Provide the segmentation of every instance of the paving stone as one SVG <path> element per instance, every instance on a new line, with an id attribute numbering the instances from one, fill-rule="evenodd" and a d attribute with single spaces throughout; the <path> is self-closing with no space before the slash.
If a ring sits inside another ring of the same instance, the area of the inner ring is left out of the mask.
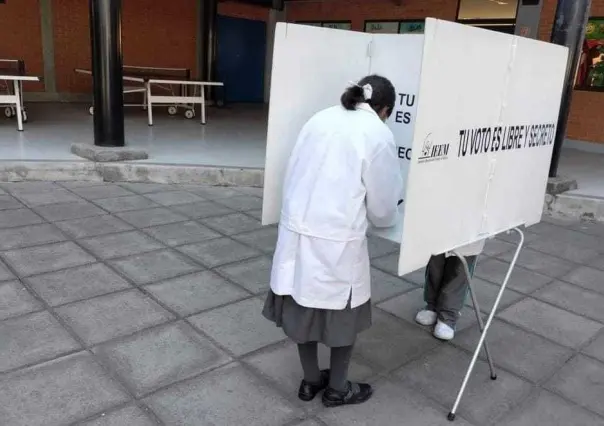
<path id="1" fill-rule="evenodd" d="M 0 381 L 0 417 L 7 426 L 61 426 L 83 419 L 128 400 L 128 396 L 117 383 L 110 379 L 98 364 L 97 365 L 88 353 L 79 353 L 11 374 Z"/>
<path id="2" fill-rule="evenodd" d="M 170 224 L 145 229 L 146 232 L 155 238 L 170 246 L 175 246 L 194 243 L 208 240 L 220 237 L 220 234 L 194 221 Z"/>
<path id="3" fill-rule="evenodd" d="M 0 260 L 0 281 L 10 280 L 11 279 L 15 278 L 15 277 L 9 269 Z"/>
<path id="4" fill-rule="evenodd" d="M 536 300 L 527 298 L 508 308 L 501 313 L 500 317 L 527 330 L 531 331 L 565 346 L 573 347 L 577 347 L 582 345 L 591 339 L 603 326 L 595 322 L 560 309 Z"/>
<path id="5" fill-rule="evenodd" d="M 134 195 L 130 196 L 124 196 L 112 198 L 100 199 L 95 200 L 95 204 L 100 205 L 103 209 L 113 213 L 136 210 L 140 210 L 158 207 L 160 206 L 158 204 L 145 197 L 138 195 Z"/>
<path id="6" fill-rule="evenodd" d="M 591 261 L 589 266 L 596 268 L 602 271 L 604 271 L 604 256 L 602 256 L 595 259 L 592 262 Z"/>
<path id="7" fill-rule="evenodd" d="M 263 302 L 259 299 L 249 299 L 191 317 L 189 321 L 221 345 L 236 355 L 242 355 L 285 339 L 286 337 L 282 330 L 262 316 Z"/>
<path id="8" fill-rule="evenodd" d="M 65 241 L 66 237 L 58 228 L 50 224 L 42 224 L 38 225 L 31 225 L 23 227 L 4 229 L 0 230 L 0 250 L 6 250 L 44 244 Z"/>
<path id="9" fill-rule="evenodd" d="M 57 222 L 55 223 L 60 229 L 69 234 L 75 238 L 81 238 L 90 237 L 115 233 L 131 230 L 132 226 L 117 218 L 109 215 L 100 216 Z"/>
<path id="10" fill-rule="evenodd" d="M 296 344 L 288 340 L 286 343 L 268 349 L 245 358 L 245 362 L 253 367 L 263 375 L 278 386 L 281 390 L 295 399 L 300 383 L 304 376 L 302 368 L 300 363 Z M 349 379 L 353 381 L 365 381 L 374 375 L 373 370 L 361 360 L 353 354 L 349 371 Z M 323 345 L 319 345 L 319 364 L 321 368 L 329 368 L 330 362 L 330 349 Z M 317 407 L 321 404 L 318 397 L 315 402 Z"/>
<path id="11" fill-rule="evenodd" d="M 36 193 L 53 190 L 62 189 L 59 185 L 53 182 L 41 181 L 25 181 L 21 182 L 17 182 L 3 183 L 2 186 L 3 188 L 11 193 Z"/>
<path id="12" fill-rule="evenodd" d="M 598 257 L 599 255 L 598 251 L 590 248 L 586 248 L 574 245 L 572 241 L 559 241 L 545 237 L 546 238 L 540 238 L 532 242 L 529 246 L 531 248 L 575 263 L 586 264 Z"/>
<path id="13" fill-rule="evenodd" d="M 89 200 L 102 199 L 125 196 L 129 196 L 133 195 L 133 193 L 117 185 L 109 184 L 104 184 L 106 185 L 83 187 L 73 188 L 72 191 L 82 197 Z"/>
<path id="14" fill-rule="evenodd" d="M 530 271 L 516 264 L 509 281 L 507 287 L 511 289 L 522 293 L 529 294 L 551 282 L 553 278 Z M 500 285 L 502 284 L 509 267 L 509 263 L 496 259 L 492 258 L 487 260 L 479 260 L 476 266 L 475 275 L 490 282 Z"/>
<path id="15" fill-rule="evenodd" d="M 240 213 L 233 214 L 201 219 L 201 222 L 213 229 L 225 235 L 233 235 L 256 230 L 261 228 L 262 226 L 260 221 L 255 219 L 250 216 Z"/>
<path id="16" fill-rule="evenodd" d="M 234 239 L 248 246 L 258 249 L 267 254 L 271 255 L 275 252 L 278 235 L 278 229 L 273 227 L 267 227 L 259 230 L 233 236 Z"/>
<path id="17" fill-rule="evenodd" d="M 47 220 L 51 222 L 79 219 L 96 216 L 105 215 L 105 211 L 91 203 L 83 200 L 77 202 L 56 204 L 40 206 L 34 210 Z"/>
<path id="18" fill-rule="evenodd" d="M 175 186 L 166 184 L 144 183 L 120 183 L 120 187 L 121 186 L 133 192 L 140 194 L 146 194 L 155 192 L 159 192 L 171 190 L 175 190 L 179 189 Z"/>
<path id="19" fill-rule="evenodd" d="M 604 419 L 601 418 L 549 392 L 543 390 L 537 392 L 519 409 L 505 419 L 499 426 L 531 426 L 535 425 L 552 426 L 604 426 Z"/>
<path id="20" fill-rule="evenodd" d="M 103 264 L 96 263 L 90 265 L 74 268 L 27 278 L 26 280 L 30 287 L 43 299 L 51 306 L 56 306 L 97 296 L 129 288 L 131 287 L 125 280 Z"/>
<path id="21" fill-rule="evenodd" d="M 80 345 L 74 340 L 48 312 L 38 312 L 0 322 L 0 369 L 0 373 L 30 364 L 54 358 L 62 354 L 79 349 Z"/>
<path id="22" fill-rule="evenodd" d="M 118 269 L 133 281 L 139 284 L 146 284 L 175 277 L 181 275 L 198 271 L 203 268 L 196 265 L 182 255 L 170 250 L 163 250 L 138 255 L 122 259 L 110 261 L 111 265 Z"/>
<path id="23" fill-rule="evenodd" d="M 367 239 L 369 253 L 371 258 L 376 258 L 384 256 L 388 254 L 395 253 L 397 257 L 400 249 L 400 245 L 393 242 L 389 240 L 375 236 L 369 236 Z"/>
<path id="24" fill-rule="evenodd" d="M 244 261 L 223 266 L 216 269 L 217 272 L 239 285 L 245 288 L 252 293 L 257 294 L 267 292 L 270 288 L 270 279 L 272 263 L 268 257 L 260 257 Z"/>
<path id="25" fill-rule="evenodd" d="M 577 355 L 556 374 L 546 385 L 547 388 L 554 391 L 570 400 L 599 414 L 604 416 L 604 405 L 602 403 L 604 392 L 604 364 L 581 355 Z"/>
<path id="26" fill-rule="evenodd" d="M 398 253 L 388 255 L 371 259 L 371 264 L 375 267 L 390 274 L 394 275 L 398 275 L 398 263 L 399 257 Z M 422 283 L 423 286 L 423 280 Z"/>
<path id="27" fill-rule="evenodd" d="M 604 225 L 600 222 L 579 221 L 581 222 L 574 221 L 570 221 L 569 224 L 569 229 L 575 230 L 584 233 L 588 235 L 595 235 L 600 237 L 604 237 Z"/>
<path id="28" fill-rule="evenodd" d="M 178 205 L 182 204 L 193 203 L 203 201 L 203 198 L 189 192 L 183 191 L 169 191 L 165 192 L 157 192 L 144 195 L 159 204 L 166 206 Z"/>
<path id="29" fill-rule="evenodd" d="M 543 222 L 528 229 L 534 234 L 529 234 L 531 238 L 524 244 L 530 244 L 537 239 L 544 237 L 552 240 L 569 242 L 580 247 L 588 248 L 596 250 L 601 250 L 601 241 L 598 236 L 590 235 L 562 227 Z"/>
<path id="30" fill-rule="evenodd" d="M 11 196 L 7 195 L 0 195 L 0 210 L 6 210 L 19 208 L 23 208 L 24 206 L 17 200 Z"/>
<path id="31" fill-rule="evenodd" d="M 30 207 L 61 203 L 67 203 L 80 201 L 81 199 L 66 189 L 55 189 L 39 192 L 35 192 L 19 193 L 15 195 L 22 202 Z"/>
<path id="32" fill-rule="evenodd" d="M 494 362 L 512 372 L 533 382 L 538 382 L 552 374 L 559 366 L 573 355 L 573 351 L 569 349 L 555 344 L 545 339 L 502 322 L 495 319 L 489 330 L 487 340 Z M 473 353 L 480 338 L 479 328 L 474 327 L 457 334 L 453 342 Z M 481 351 L 481 358 L 485 361 L 484 351 Z"/>
<path id="33" fill-rule="evenodd" d="M 244 213 L 260 221 L 262 221 L 262 210 L 252 210 L 251 211 L 247 211 Z"/>
<path id="34" fill-rule="evenodd" d="M 511 243 L 500 239 L 492 238 L 494 239 L 487 239 L 483 252 L 484 255 L 493 257 L 501 255 L 509 251 L 515 250 L 516 244 Z"/>
<path id="35" fill-rule="evenodd" d="M 237 191 L 243 194 L 248 195 L 254 196 L 262 199 L 263 197 L 264 188 L 260 187 L 244 187 L 240 186 L 235 188 Z"/>
<path id="36" fill-rule="evenodd" d="M 518 233 L 510 231 L 511 232 L 503 232 L 496 235 L 496 239 L 509 242 L 513 244 L 516 248 L 519 241 L 519 237 Z M 536 233 L 528 232 L 526 228 L 523 230 L 525 238 L 524 241 L 524 248 L 533 241 L 540 237 Z M 527 229 L 529 230 L 534 228 L 532 227 Z"/>
<path id="37" fill-rule="evenodd" d="M 496 381 L 491 380 L 488 366 L 485 362 L 478 360 L 458 410 L 459 415 L 477 425 L 483 425 L 492 424 L 506 414 L 529 394 L 532 388 L 530 384 L 504 371 L 498 371 L 498 377 Z M 449 345 L 443 345 L 427 356 L 410 363 L 396 373 L 403 383 L 439 402 L 446 407 L 452 407 L 470 362 L 470 356 L 463 352 Z"/>
<path id="38" fill-rule="evenodd" d="M 294 426 L 322 426 L 325 424 L 321 423 L 321 424 L 316 421 L 316 420 L 311 418 L 300 423 L 298 423 Z"/>
<path id="39" fill-rule="evenodd" d="M 188 220 L 186 216 L 173 212 L 166 208 L 157 208 L 153 209 L 141 210 L 118 213 L 116 216 L 138 228 L 143 228 L 162 225 L 170 223 L 181 222 Z"/>
<path id="40" fill-rule="evenodd" d="M 439 342 L 428 333 L 417 327 L 399 320 L 377 310 L 373 310 L 372 327 L 358 335 L 355 351 L 371 365 L 382 369 L 389 370 L 399 367 L 410 360 L 438 346 Z"/>
<path id="41" fill-rule="evenodd" d="M 129 406 L 108 414 L 104 414 L 92 420 L 77 424 L 77 426 L 153 426 L 157 426 L 157 422 L 153 421 L 147 413 L 138 407 L 134 406 Z"/>
<path id="42" fill-rule="evenodd" d="M 87 345 L 97 344 L 110 339 L 127 335 L 148 327 L 162 323 L 172 319 L 172 315 L 166 311 L 153 301 L 136 290 L 131 290 L 102 296 L 57 308 L 56 312 L 60 315 Z"/>
<path id="43" fill-rule="evenodd" d="M 195 203 L 173 206 L 171 209 L 192 219 L 199 219 L 208 217 L 225 215 L 234 213 L 234 211 L 222 205 L 209 201 L 204 201 Z"/>
<path id="44" fill-rule="evenodd" d="M 556 280 L 555 282 L 545 287 L 534 294 L 534 297 L 545 301 L 564 309 L 577 314 L 586 316 L 597 321 L 604 323 L 604 295 Z"/>
<path id="45" fill-rule="evenodd" d="M 10 228 L 36 224 L 44 222 L 42 218 L 29 209 L 15 209 L 11 210 L 0 211 L 0 228 Z"/>
<path id="46" fill-rule="evenodd" d="M 20 315 L 42 309 L 42 305 L 23 287 L 19 281 L 9 281 L 11 282 L 0 283 L 0 320 L 2 320 L 14 316 Z"/>
<path id="47" fill-rule="evenodd" d="M 374 304 L 384 300 L 416 288 L 417 287 L 399 278 L 383 272 L 375 268 L 371 268 L 371 299 Z"/>
<path id="48" fill-rule="evenodd" d="M 79 240 L 78 242 L 100 259 L 108 259 L 121 257 L 157 250 L 166 247 L 147 235 L 139 231 L 131 231 L 116 234 L 112 234 L 85 239 Z"/>
<path id="49" fill-rule="evenodd" d="M 601 270 L 596 269 L 586 266 L 582 266 L 569 273 L 569 274 L 563 277 L 562 280 L 582 287 L 588 289 L 604 294 L 604 275 Z"/>
<path id="50" fill-rule="evenodd" d="M 146 286 L 147 290 L 165 305 L 182 316 L 187 316 L 208 309 L 248 297 L 249 293 L 231 284 L 213 272 L 207 271 L 189 275 Z"/>
<path id="51" fill-rule="evenodd" d="M 520 253 L 517 263 L 517 265 L 522 266 L 528 269 L 550 277 L 557 278 L 566 274 L 576 267 L 573 263 L 572 263 L 556 257 L 530 249 L 523 249 Z M 514 254 L 513 252 L 508 252 L 500 257 L 508 262 L 512 261 Z"/>
<path id="52" fill-rule="evenodd" d="M 160 388 L 202 373 L 208 370 L 230 362 L 231 358 L 197 333 L 190 325 L 181 322 L 147 330 L 127 338 L 102 345 L 96 348 L 95 352 L 106 365 L 119 376 L 126 385 L 134 391 L 135 396 L 140 397 Z"/>
<path id="53" fill-rule="evenodd" d="M 480 308 L 481 312 L 490 313 L 500 289 L 500 286 L 488 282 L 479 278 L 473 278 L 472 283 Z M 502 296 L 498 309 L 499 312 L 526 296 L 508 288 L 507 287 Z M 471 295 L 468 293 L 465 302 L 466 306 L 473 306 Z"/>
<path id="54" fill-rule="evenodd" d="M 227 198 L 217 199 L 216 202 L 220 204 L 224 205 L 234 210 L 241 211 L 248 211 L 262 208 L 262 199 L 255 196 L 247 195 L 236 196 Z"/>
<path id="55" fill-rule="evenodd" d="M 583 350 L 584 353 L 597 359 L 604 362 L 604 333 L 601 333 L 588 347 Z"/>
<path id="56" fill-rule="evenodd" d="M 4 258 L 17 272 L 22 277 L 78 266 L 93 262 L 96 260 L 84 251 L 78 246 L 72 242 L 64 242 L 59 243 L 8 251 L 3 253 Z"/>
<path id="57" fill-rule="evenodd" d="M 83 187 L 100 186 L 105 185 L 108 183 L 101 181 L 103 180 L 98 180 L 94 181 L 69 181 L 57 182 L 57 184 L 65 188 L 69 189 Z"/>
<path id="58" fill-rule="evenodd" d="M 447 426 L 452 424 L 447 419 L 443 409 L 400 383 L 392 380 L 383 380 L 375 384 L 376 395 L 369 401 L 361 405 L 351 406 L 344 410 L 324 410 L 318 414 L 319 418 L 329 426 L 372 425 L 412 425 Z M 454 425 L 471 426 L 468 422 L 460 417 L 456 417 Z"/>
<path id="59" fill-rule="evenodd" d="M 188 191 L 196 194 L 207 200 L 214 200 L 227 198 L 241 195 L 235 188 L 222 186 L 195 186 L 193 187 L 187 188 Z"/>
<path id="60" fill-rule="evenodd" d="M 211 268 L 255 257 L 262 253 L 254 249 L 250 248 L 228 238 L 220 238 L 204 242 L 179 247 L 180 251 L 197 260 L 206 266 Z"/>
<path id="61" fill-rule="evenodd" d="M 294 407 L 259 380 L 236 363 L 160 392 L 145 400 L 164 423 L 172 425 L 187 426 L 214 425 L 278 426 L 280 426 L 291 420 L 300 414 Z"/>

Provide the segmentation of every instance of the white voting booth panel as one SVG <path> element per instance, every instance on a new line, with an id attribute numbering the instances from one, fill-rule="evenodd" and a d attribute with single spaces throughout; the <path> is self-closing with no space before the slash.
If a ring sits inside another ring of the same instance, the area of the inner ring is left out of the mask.
<path id="1" fill-rule="evenodd" d="M 283 182 L 288 160 L 302 126 L 314 114 L 323 109 L 339 104 L 340 96 L 349 84 L 369 74 L 379 74 L 390 78 L 397 90 L 397 104 L 388 124 L 392 129 L 399 148 L 398 152 L 403 174 L 407 173 L 409 163 L 413 122 L 417 105 L 417 92 L 423 45 L 423 35 L 379 35 L 284 23 L 278 23 L 275 35 L 265 170 L 263 212 L 262 224 L 267 225 L 278 222 L 281 208 Z M 386 237 L 395 238 L 399 243 L 401 230 L 397 232 L 390 230 L 384 233 Z"/>

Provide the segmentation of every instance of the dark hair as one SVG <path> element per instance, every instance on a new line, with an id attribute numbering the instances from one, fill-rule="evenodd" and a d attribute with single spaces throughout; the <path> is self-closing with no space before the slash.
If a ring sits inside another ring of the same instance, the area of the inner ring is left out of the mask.
<path id="1" fill-rule="evenodd" d="M 348 87 L 341 97 L 341 103 L 344 108 L 348 110 L 355 110 L 359 103 L 366 102 L 378 113 L 384 108 L 387 108 L 387 115 L 390 116 L 394 108 L 396 98 L 396 94 L 394 86 L 387 78 L 377 75 L 370 75 L 363 78 L 355 85 Z M 371 85 L 373 91 L 371 99 L 366 101 L 364 97 L 364 91 L 362 87 L 367 84 Z"/>

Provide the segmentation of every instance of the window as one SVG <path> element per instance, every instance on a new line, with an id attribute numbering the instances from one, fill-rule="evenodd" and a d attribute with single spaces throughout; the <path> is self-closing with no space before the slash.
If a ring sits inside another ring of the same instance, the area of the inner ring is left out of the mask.
<path id="1" fill-rule="evenodd" d="M 315 26 L 330 28 L 346 30 L 351 30 L 351 21 L 323 21 L 325 22 L 317 21 L 308 22 L 297 22 L 297 24 Z"/>
<path id="2" fill-rule="evenodd" d="M 518 7 L 518 0 L 459 0 L 458 21 L 469 20 L 515 20 Z"/>
<path id="3" fill-rule="evenodd" d="M 390 33 L 394 34 L 398 33 L 402 34 L 417 33 L 422 34 L 424 31 L 424 20 L 420 21 L 365 21 L 365 32 L 376 33 Z"/>
<path id="4" fill-rule="evenodd" d="M 585 90 L 604 91 L 604 18 L 593 18 L 588 21 L 585 38 L 576 77 L 576 89 Z"/>

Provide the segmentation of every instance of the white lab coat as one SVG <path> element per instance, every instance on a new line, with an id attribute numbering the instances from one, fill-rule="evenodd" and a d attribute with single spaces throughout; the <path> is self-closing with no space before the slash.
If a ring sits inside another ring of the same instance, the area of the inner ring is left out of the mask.
<path id="1" fill-rule="evenodd" d="M 370 300 L 370 267 L 366 236 L 369 220 L 376 227 L 389 227 L 394 225 L 398 216 L 397 202 L 403 196 L 403 181 L 392 132 L 369 106 L 363 102 L 355 111 L 348 111 L 339 105 L 322 111 L 311 118 L 302 129 L 290 158 L 286 174 L 278 238 L 271 275 L 271 290 L 278 295 L 290 295 L 299 304 L 305 307 L 336 310 L 344 309 L 350 300 L 352 309 Z"/>

